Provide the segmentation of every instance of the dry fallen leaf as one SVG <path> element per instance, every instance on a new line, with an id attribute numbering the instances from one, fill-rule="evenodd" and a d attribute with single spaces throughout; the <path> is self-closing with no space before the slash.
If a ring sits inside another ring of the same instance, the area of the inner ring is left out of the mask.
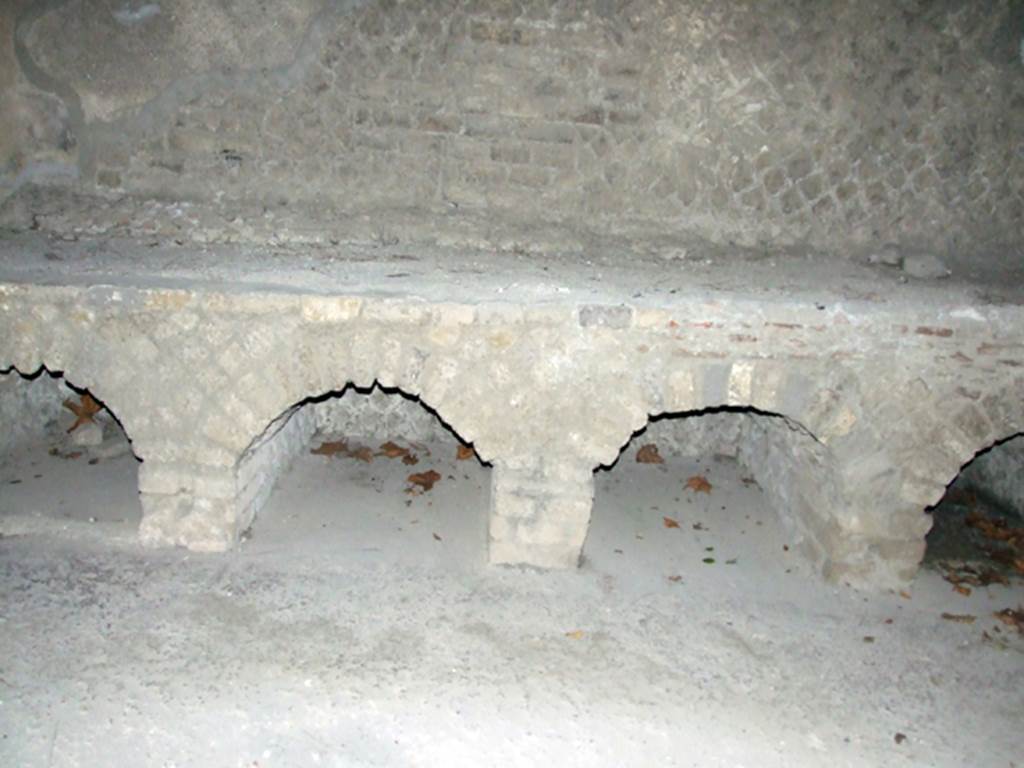
<path id="1" fill-rule="evenodd" d="M 374 454 L 371 448 L 367 446 L 362 446 L 350 452 L 351 457 L 366 463 L 373 462 Z"/>
<path id="2" fill-rule="evenodd" d="M 976 616 L 967 614 L 954 614 L 943 612 L 940 617 L 952 622 L 971 624 L 976 620 Z"/>
<path id="3" fill-rule="evenodd" d="M 407 479 L 410 484 L 420 487 L 424 492 L 431 490 L 435 483 L 441 479 L 441 475 L 432 469 L 422 473 L 416 473 L 409 475 Z"/>
<path id="4" fill-rule="evenodd" d="M 346 441 L 342 440 L 330 441 L 324 442 L 318 447 L 311 449 L 312 454 L 329 456 L 338 455 L 348 455 L 349 449 Z"/>
<path id="5" fill-rule="evenodd" d="M 442 537 L 440 537 L 436 532 L 432 534 L 435 541 L 442 541 Z"/>
<path id="6" fill-rule="evenodd" d="M 670 582 L 679 582 L 682 580 L 682 576 L 677 574 L 672 576 L 667 577 Z"/>
<path id="7" fill-rule="evenodd" d="M 899 593 L 900 598 L 907 599 L 907 600 L 912 599 L 912 595 L 908 592 L 902 589 Z"/>
<path id="8" fill-rule="evenodd" d="M 473 458 L 475 454 L 474 450 L 471 446 L 463 445 L 458 445 L 456 453 L 456 460 L 467 460 Z"/>
<path id="9" fill-rule="evenodd" d="M 400 446 L 393 442 L 389 441 L 381 445 L 377 455 L 382 455 L 388 458 L 402 458 L 408 455 L 409 453 L 408 449 Z"/>
<path id="10" fill-rule="evenodd" d="M 984 535 L 991 540 L 1009 543 L 1016 548 L 1024 547 L 1024 528 L 1011 528 L 1005 520 L 998 518 L 989 518 L 977 511 L 973 511 L 964 518 L 965 525 L 978 529 Z"/>
<path id="11" fill-rule="evenodd" d="M 901 744 L 906 741 L 907 738 L 905 734 L 898 732 L 894 736 L 894 740 L 897 745 Z"/>
<path id="12" fill-rule="evenodd" d="M 325 441 L 318 447 L 311 449 L 312 454 L 328 456 L 339 456 L 353 458 L 369 463 L 373 460 L 374 454 L 372 450 L 367 446 L 362 446 L 355 448 L 350 447 L 345 440 Z"/>
<path id="13" fill-rule="evenodd" d="M 960 594 L 964 596 L 971 596 L 972 592 L 971 588 L 958 584 L 953 584 L 953 590 Z"/>
<path id="14" fill-rule="evenodd" d="M 646 444 L 637 451 L 636 460 L 638 463 L 653 464 L 663 464 L 664 460 L 660 455 L 658 448 L 655 444 Z"/>
<path id="15" fill-rule="evenodd" d="M 584 637 L 585 633 L 583 630 L 573 630 L 575 631 L 566 632 L 565 635 L 566 637 L 571 639 L 578 640 Z"/>
<path id="16" fill-rule="evenodd" d="M 689 478 L 686 482 L 685 487 L 692 490 L 696 493 L 703 492 L 709 494 L 714 486 L 702 475 L 696 475 Z"/>
<path id="17" fill-rule="evenodd" d="M 413 465 L 417 464 L 419 460 L 417 456 L 413 454 L 408 454 L 402 458 L 402 462 L 406 465 Z"/>
<path id="18" fill-rule="evenodd" d="M 80 396 L 80 402 L 76 403 L 70 399 L 63 400 L 63 406 L 75 415 L 75 421 L 67 431 L 68 433 L 72 432 L 84 423 L 94 423 L 94 416 L 103 409 L 89 393 L 85 393 Z"/>
<path id="19" fill-rule="evenodd" d="M 1009 583 L 1007 578 L 994 569 L 987 567 L 977 568 L 969 564 L 951 565 L 953 564 L 944 563 L 939 565 L 943 571 L 943 578 L 956 587 L 965 585 L 976 586 L 988 586 L 994 583 L 1006 585 Z"/>
<path id="20" fill-rule="evenodd" d="M 663 523 L 664 527 L 669 528 L 678 528 L 680 527 L 679 523 L 675 519 L 665 516 L 663 518 Z"/>
<path id="21" fill-rule="evenodd" d="M 1024 633 L 1024 608 L 1019 608 L 1015 610 L 1009 608 L 995 613 L 994 616 L 1005 624 L 1011 627 L 1015 627 L 1019 632 Z"/>

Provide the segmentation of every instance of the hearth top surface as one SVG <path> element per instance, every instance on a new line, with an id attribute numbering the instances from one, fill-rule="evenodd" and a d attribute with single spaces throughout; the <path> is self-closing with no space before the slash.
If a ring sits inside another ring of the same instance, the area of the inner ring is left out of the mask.
<path id="1" fill-rule="evenodd" d="M 1024 305 L 1024 260 L 1019 253 L 990 254 L 984 259 L 950 261 L 948 277 L 922 279 L 875 259 L 798 248 L 774 249 L 715 244 L 676 233 L 637 231 L 605 236 L 544 223 L 512 222 L 467 212 L 378 211 L 333 218 L 332 212 L 239 210 L 177 202 L 98 197 L 29 187 L 6 199 L 0 209 L 0 281 L 51 285 L 99 285 L 354 295 L 469 304 L 500 303 L 531 305 L 625 304 L 636 307 L 672 307 L 683 303 L 760 304 L 892 311 L 952 307 Z"/>

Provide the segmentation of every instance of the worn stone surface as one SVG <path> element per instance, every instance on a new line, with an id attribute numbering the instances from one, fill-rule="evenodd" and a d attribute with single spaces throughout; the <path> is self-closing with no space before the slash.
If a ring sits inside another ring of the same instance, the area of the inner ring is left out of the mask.
<path id="1" fill-rule="evenodd" d="M 75 396 L 62 380 L 43 373 L 31 380 L 12 372 L 0 373 L 0 421 L 3 425 L 0 435 L 0 456 L 26 442 L 46 436 L 56 431 L 58 422 L 64 412 L 61 404 L 64 399 Z"/>
<path id="2" fill-rule="evenodd" d="M 95 200 L 89 228 L 108 232 L 141 222 L 123 206 L 124 194 L 153 201 L 145 217 L 160 219 L 157 209 L 187 231 L 192 217 L 207 219 L 204 236 L 215 241 L 370 239 L 384 243 L 417 240 L 518 251 L 588 250 L 588 237 L 623 237 L 673 258 L 689 253 L 691 239 L 766 249 L 802 245 L 865 258 L 885 244 L 977 259 L 1001 257 L 1024 237 L 1024 83 L 1019 48 L 1023 11 L 1011 0 L 953 4 L 776 0 L 767 3 L 669 2 L 298 2 L 269 13 L 263 0 L 218 4 L 181 0 L 146 4 L 68 2 L 8 3 L 0 10 L 0 97 L 11 132 L 0 131 L 0 172 L 8 191 L 27 179 L 59 179 Z M 30 205 L 26 216 L 54 211 Z"/>
<path id="3" fill-rule="evenodd" d="M 29 374 L 44 365 L 94 393 L 120 419 L 140 460 L 144 542 L 214 550 L 229 548 L 252 520 L 272 485 L 316 427 L 316 408 L 295 407 L 326 393 L 377 384 L 417 397 L 494 468 L 490 530 L 491 561 L 566 567 L 576 562 L 587 529 L 595 468 L 613 462 L 631 436 L 657 414 L 685 414 L 725 407 L 760 412 L 736 450 L 780 506 L 822 573 L 834 579 L 874 586 L 904 583 L 917 569 L 929 523 L 925 512 L 974 453 L 1024 429 L 1021 302 L 958 280 L 904 284 L 883 267 L 861 267 L 844 273 L 829 262 L 816 281 L 814 263 L 798 257 L 773 263 L 765 280 L 759 262 L 688 268 L 658 260 L 626 268 L 615 258 L 590 263 L 522 255 L 512 266 L 493 252 L 370 249 L 194 249 L 143 240 L 64 239 L 37 234 L 0 239 L 0 365 Z M 843 273 L 839 292 L 826 282 Z"/>

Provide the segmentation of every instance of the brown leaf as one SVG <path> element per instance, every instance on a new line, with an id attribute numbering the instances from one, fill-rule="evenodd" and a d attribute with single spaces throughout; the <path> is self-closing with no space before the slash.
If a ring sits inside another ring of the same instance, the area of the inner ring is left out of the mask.
<path id="1" fill-rule="evenodd" d="M 679 582 L 682 580 L 682 576 L 677 574 L 678 575 L 674 575 L 667 577 L 670 582 Z"/>
<path id="2" fill-rule="evenodd" d="M 971 588 L 958 584 L 953 584 L 953 590 L 960 594 L 964 596 L 971 596 L 972 592 Z"/>
<path id="3" fill-rule="evenodd" d="M 965 524 L 978 530 L 990 540 L 1004 542 L 1019 550 L 1024 550 L 1024 528 L 1011 528 L 1005 520 L 998 518 L 988 518 L 976 510 L 969 513 L 965 518 Z"/>
<path id="4" fill-rule="evenodd" d="M 988 586 L 994 583 L 1008 585 L 1008 578 L 991 568 L 983 567 L 979 569 L 969 564 L 952 565 L 948 564 L 942 564 L 943 578 L 955 586 L 953 587 L 964 585 L 979 586 Z"/>
<path id="5" fill-rule="evenodd" d="M 471 446 L 463 445 L 458 445 L 456 453 L 456 460 L 462 461 L 470 459 L 475 456 L 475 451 Z"/>
<path id="6" fill-rule="evenodd" d="M 319 446 L 311 450 L 312 454 L 329 456 L 340 455 L 348 455 L 349 449 L 346 441 L 342 440 L 332 441 L 324 442 Z"/>
<path id="7" fill-rule="evenodd" d="M 637 450 L 636 459 L 637 463 L 652 464 L 663 464 L 664 460 L 660 455 L 657 445 L 653 444 L 646 444 Z"/>
<path id="8" fill-rule="evenodd" d="M 441 479 L 441 475 L 432 469 L 422 473 L 416 473 L 409 475 L 407 479 L 410 484 L 420 487 L 424 492 L 431 490 L 435 483 Z"/>
<path id="9" fill-rule="evenodd" d="M 967 614 L 953 614 L 944 612 L 940 615 L 943 619 L 959 623 L 971 624 L 976 620 L 976 616 Z"/>
<path id="10" fill-rule="evenodd" d="M 664 527 L 670 529 L 675 528 L 679 528 L 680 526 L 677 520 L 663 515 L 663 523 Z"/>
<path id="11" fill-rule="evenodd" d="M 398 458 L 403 458 L 409 454 L 408 449 L 398 445 L 392 441 L 388 441 L 381 445 L 377 455 L 381 455 L 391 459 Z"/>
<path id="12" fill-rule="evenodd" d="M 904 590 L 900 590 L 898 594 L 902 598 L 907 600 L 912 599 L 912 595 L 908 592 Z"/>
<path id="13" fill-rule="evenodd" d="M 362 446 L 354 448 L 350 447 L 345 440 L 323 442 L 319 447 L 311 449 L 312 454 L 331 456 L 339 456 L 352 458 L 369 463 L 372 462 L 374 455 L 372 449 L 367 446 Z"/>
<path id="14" fill-rule="evenodd" d="M 65 399 L 62 405 L 76 416 L 75 421 L 67 431 L 68 433 L 72 432 L 84 423 L 94 423 L 94 416 L 102 410 L 102 406 L 88 393 L 84 393 L 79 398 L 80 402 L 76 403 L 70 399 Z"/>
<path id="15" fill-rule="evenodd" d="M 714 486 L 702 475 L 696 475 L 689 478 L 686 482 L 685 487 L 692 490 L 696 493 L 703 492 L 709 494 Z"/>
<path id="16" fill-rule="evenodd" d="M 417 464 L 419 460 L 417 456 L 410 453 L 402 458 L 403 464 L 408 465 L 413 465 Z"/>
<path id="17" fill-rule="evenodd" d="M 994 613 L 995 617 L 1005 624 L 1011 627 L 1015 627 L 1019 632 L 1024 633 L 1024 608 L 1019 608 L 1015 610 L 1009 608 L 998 612 Z"/>
<path id="18" fill-rule="evenodd" d="M 363 446 L 351 451 L 349 455 L 353 458 L 368 463 L 372 462 L 374 455 L 373 450 L 367 446 Z"/>

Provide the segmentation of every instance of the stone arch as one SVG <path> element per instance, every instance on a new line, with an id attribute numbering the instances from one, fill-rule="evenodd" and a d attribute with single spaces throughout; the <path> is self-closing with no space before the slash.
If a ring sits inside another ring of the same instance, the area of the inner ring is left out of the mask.
<path id="1" fill-rule="evenodd" d="M 18 489 L 35 495 L 10 494 L 6 511 L 13 516 L 8 522 L 18 529 L 29 521 L 57 523 L 61 531 L 74 530 L 76 525 L 99 522 L 113 527 L 98 526 L 94 530 L 119 541 L 136 534 L 138 522 L 138 496 L 145 441 L 141 440 L 130 410 L 125 409 L 121 391 L 107 378 L 41 364 L 28 371 L 14 365 L 0 366 L 0 379 L 22 379 L 27 387 L 42 390 L 40 395 L 14 389 L 16 398 L 27 397 L 20 405 L 28 407 L 7 414 L 15 417 L 5 426 L 4 463 L 10 462 L 10 469 L 33 467 L 30 479 Z M 78 408 L 88 394 L 100 408 L 91 415 L 93 433 L 87 436 L 88 428 L 69 429 L 73 417 L 61 403 Z M 34 523 L 29 523 L 28 531 L 38 531 Z M 72 466 L 87 464 L 90 468 Z"/>
<path id="2" fill-rule="evenodd" d="M 785 500 L 796 508 L 790 518 L 804 544 L 805 552 L 824 574 L 835 577 L 847 574 L 846 562 L 857 555 L 844 536 L 851 526 L 849 506 L 844 495 L 844 463 L 852 448 L 878 439 L 863 414 L 857 371 L 841 366 L 805 365 L 761 359 L 692 359 L 669 366 L 660 364 L 637 376 L 633 373 L 605 371 L 599 376 L 602 395 L 590 403 L 596 419 L 584 450 L 568 446 L 576 464 L 560 471 L 546 471 L 541 478 L 515 477 L 514 484 L 534 490 L 510 494 L 527 497 L 524 503 L 514 503 L 511 510 L 496 508 L 492 527 L 504 517 L 521 518 L 539 517 L 537 509 L 559 509 L 564 525 L 549 524 L 546 537 L 572 543 L 546 559 L 558 564 L 570 564 L 575 558 L 574 549 L 584 541 L 593 494 L 593 469 L 613 462 L 631 436 L 660 414 L 696 414 L 719 408 L 748 409 L 756 413 L 778 416 L 797 433 L 808 436 L 807 447 L 795 452 L 788 466 L 776 467 L 774 471 L 787 473 L 798 491 Z"/>
<path id="3" fill-rule="evenodd" d="M 141 430 L 135 429 L 135 411 L 130 407 L 131 399 L 126 392 L 113 381 L 98 372 L 82 371 L 82 376 L 77 372 L 69 372 L 66 368 L 40 363 L 32 368 L 26 369 L 14 364 L 5 364 L 0 360 L 0 375 L 16 375 L 30 380 L 44 374 L 61 379 L 74 391 L 91 395 L 96 402 L 104 408 L 121 428 L 132 446 L 136 458 L 143 460 L 136 445 L 136 436 Z"/>
<path id="4" fill-rule="evenodd" d="M 177 466 L 162 467 L 168 477 L 154 480 L 146 487 L 161 495 L 143 523 L 143 541 L 153 545 L 180 544 L 199 550 L 222 550 L 233 546 L 270 494 L 275 480 L 289 465 L 291 458 L 307 444 L 315 427 L 310 411 L 302 407 L 314 398 L 344 391 L 347 387 L 368 388 L 378 384 L 419 400 L 464 442 L 473 443 L 477 434 L 461 418 L 471 404 L 446 396 L 438 407 L 430 398 L 431 394 L 445 395 L 423 381 L 431 366 L 455 366 L 447 356 L 432 355 L 400 330 L 386 327 L 363 329 L 357 334 L 346 333 L 344 328 L 315 326 L 305 327 L 293 317 L 287 323 L 257 319 L 234 336 L 232 349 L 218 362 L 229 384 L 214 391 L 196 393 L 205 403 L 200 439 L 217 448 L 226 459 L 187 468 L 190 477 L 183 477 Z"/>
<path id="5" fill-rule="evenodd" d="M 836 449 L 840 460 L 840 480 L 847 506 L 842 548 L 846 553 L 830 573 L 834 578 L 876 586 L 900 586 L 913 578 L 923 557 L 932 518 L 925 512 L 942 498 L 947 487 L 974 456 L 998 440 L 1021 431 L 1024 420 L 1020 401 L 1021 379 L 994 386 L 980 378 L 930 376 L 927 371 L 889 371 L 879 368 L 867 373 L 875 378 L 871 399 L 866 405 L 862 427 Z"/>
<path id="6" fill-rule="evenodd" d="M 749 413 L 756 418 L 757 430 L 776 423 L 760 419 L 778 419 L 777 425 L 787 427 L 777 432 L 771 429 L 760 436 L 766 447 L 759 452 L 747 448 L 748 467 L 773 499 L 785 526 L 792 531 L 806 556 L 826 575 L 834 570 L 836 530 L 842 527 L 846 508 L 841 487 L 842 461 L 837 447 L 857 429 L 860 407 L 859 383 L 854 373 L 841 367 L 802 366 L 771 360 L 734 360 L 698 359 L 661 371 L 647 391 L 647 412 L 642 424 L 618 438 L 616 457 L 634 435 L 654 419 L 666 417 L 695 417 L 725 410 Z"/>
<path id="7" fill-rule="evenodd" d="M 933 408 L 919 414 L 919 425 L 925 440 L 909 441 L 900 447 L 909 467 L 904 474 L 901 495 L 904 501 L 922 511 L 935 505 L 943 496 L 947 488 L 974 458 L 995 445 L 1024 432 L 1024 377 L 1017 377 L 998 384 L 987 394 L 961 386 L 937 399 L 947 405 L 946 409 Z M 911 462 L 906 455 L 913 451 L 916 461 Z"/>

